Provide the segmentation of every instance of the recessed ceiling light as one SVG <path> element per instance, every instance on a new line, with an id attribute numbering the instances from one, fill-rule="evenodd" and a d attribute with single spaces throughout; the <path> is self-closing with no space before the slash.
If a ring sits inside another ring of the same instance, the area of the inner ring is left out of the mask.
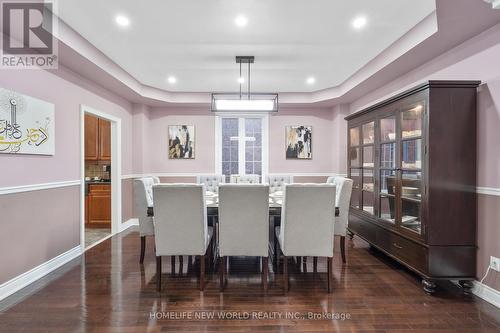
<path id="1" fill-rule="evenodd" d="M 352 26 L 356 29 L 361 29 L 366 26 L 367 22 L 367 18 L 363 16 L 358 16 L 360 17 L 356 17 L 352 22 Z"/>
<path id="2" fill-rule="evenodd" d="M 128 17 L 122 15 L 118 15 L 117 17 L 116 15 L 115 21 L 117 24 L 123 27 L 129 26 L 130 25 L 130 21 Z"/>
<path id="3" fill-rule="evenodd" d="M 238 83 L 241 84 L 243 84 L 245 81 L 244 77 L 239 77 L 238 79 Z"/>
<path id="4" fill-rule="evenodd" d="M 307 84 L 311 85 L 315 83 L 316 81 L 317 80 L 313 77 L 308 77 L 306 81 Z"/>
<path id="5" fill-rule="evenodd" d="M 167 79 L 167 81 L 171 84 L 175 84 L 177 81 L 176 77 L 172 76 L 169 76 Z"/>
<path id="6" fill-rule="evenodd" d="M 241 15 L 240 15 L 235 18 L 235 24 L 239 27 L 243 27 L 247 25 L 248 21 L 248 20 L 245 16 Z"/>

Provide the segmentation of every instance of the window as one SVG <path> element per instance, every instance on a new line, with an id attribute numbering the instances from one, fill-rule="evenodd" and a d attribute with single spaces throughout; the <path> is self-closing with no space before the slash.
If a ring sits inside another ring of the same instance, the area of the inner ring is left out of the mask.
<path id="1" fill-rule="evenodd" d="M 250 116 L 237 116 L 218 116 L 216 128 L 216 168 L 217 172 L 226 176 L 226 181 L 229 182 L 230 175 L 235 174 L 243 175 L 250 174 L 256 174 L 261 176 L 261 181 L 267 173 L 267 137 L 268 115 L 258 116 L 254 115 Z"/>

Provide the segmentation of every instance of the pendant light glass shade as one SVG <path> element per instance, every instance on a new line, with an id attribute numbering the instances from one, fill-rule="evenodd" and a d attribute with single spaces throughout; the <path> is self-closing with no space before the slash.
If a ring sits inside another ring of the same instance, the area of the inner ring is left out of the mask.
<path id="1" fill-rule="evenodd" d="M 242 97 L 239 93 L 230 94 L 232 93 L 212 93 L 211 112 L 233 112 L 237 111 L 252 112 L 278 112 L 278 94 L 260 93 L 251 93 L 248 97 L 245 93 Z"/>

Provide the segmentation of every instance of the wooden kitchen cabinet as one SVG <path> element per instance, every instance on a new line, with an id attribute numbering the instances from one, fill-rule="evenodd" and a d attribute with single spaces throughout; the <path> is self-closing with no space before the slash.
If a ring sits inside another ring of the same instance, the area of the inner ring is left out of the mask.
<path id="1" fill-rule="evenodd" d="M 97 161 L 99 156 L 99 118 L 86 114 L 84 122 L 85 121 L 84 125 L 85 129 L 85 160 L 93 161 Z"/>
<path id="2" fill-rule="evenodd" d="M 91 115 L 85 114 L 85 161 L 111 161 L 111 124 L 108 120 L 101 119 Z"/>
<path id="3" fill-rule="evenodd" d="M 88 201 L 87 227 L 107 228 L 111 227 L 111 184 L 89 184 Z"/>
<path id="4" fill-rule="evenodd" d="M 101 119 L 100 118 L 98 122 L 99 132 L 99 148 L 98 159 L 105 161 L 111 161 L 111 122 Z"/>

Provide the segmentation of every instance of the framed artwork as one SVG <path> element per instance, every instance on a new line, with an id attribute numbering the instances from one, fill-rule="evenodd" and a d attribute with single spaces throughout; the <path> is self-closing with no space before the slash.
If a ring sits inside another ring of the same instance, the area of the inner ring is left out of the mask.
<path id="1" fill-rule="evenodd" d="M 55 155 L 55 108 L 53 104 L 8 90 L 0 88 L 0 153 L 7 154 L 28 154 L 51 155 Z"/>
<path id="2" fill-rule="evenodd" d="M 286 126 L 286 159 L 312 159 L 312 126 L 305 126 Z"/>
<path id="3" fill-rule="evenodd" d="M 195 159 L 195 129 L 193 125 L 168 125 L 168 155 L 169 159 Z"/>

